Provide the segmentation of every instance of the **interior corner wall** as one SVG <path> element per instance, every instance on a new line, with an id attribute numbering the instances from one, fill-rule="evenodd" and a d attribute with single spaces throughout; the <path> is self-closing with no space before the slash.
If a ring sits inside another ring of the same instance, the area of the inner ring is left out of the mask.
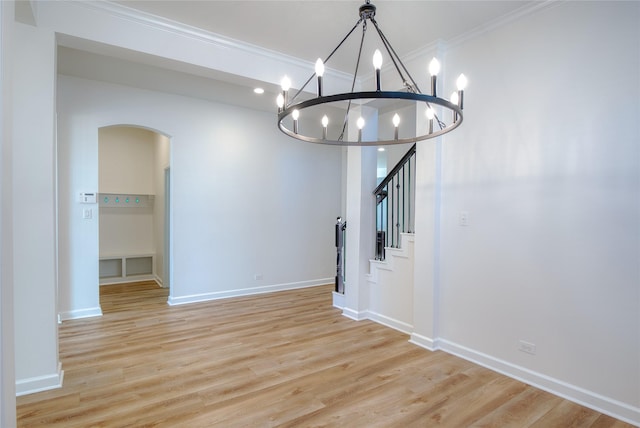
<path id="1" fill-rule="evenodd" d="M 171 136 L 172 272 L 170 302 L 174 304 L 329 283 L 333 281 L 335 262 L 333 227 L 341 202 L 341 151 L 327 146 L 301 144 L 281 135 L 274 123 L 273 114 L 209 101 L 60 75 L 58 79 L 58 118 L 60 157 L 60 170 L 68 170 L 69 177 L 60 186 L 60 222 L 66 223 L 59 239 L 69 251 L 60 254 L 61 264 L 72 266 L 61 286 L 66 288 L 63 310 L 77 310 L 82 303 L 92 305 L 93 292 L 84 287 L 97 290 L 97 270 L 92 271 L 98 257 L 97 229 L 83 231 L 86 222 L 76 215 L 78 204 L 70 200 L 71 195 L 83 188 L 94 188 L 97 184 L 97 129 L 104 126 L 126 123 L 153 129 Z"/>
<path id="2" fill-rule="evenodd" d="M 640 145 L 639 111 L 640 89 L 640 2 L 564 2 L 545 7 L 536 13 L 458 44 L 447 52 L 445 81 L 454 84 L 456 74 L 463 70 L 470 80 L 465 95 L 465 120 L 461 127 L 444 138 L 442 158 L 442 190 L 440 330 L 443 348 L 491 366 L 498 367 L 590 405 L 640 423 L 640 271 Z M 517 350 L 522 340 L 536 345 L 535 355 Z M 468 211 L 468 226 L 458 225 L 459 211 Z"/>
<path id="3" fill-rule="evenodd" d="M 13 209 L 12 204 L 7 202 L 12 200 L 12 149 L 13 95 L 12 91 L 13 43 L 13 30 L 14 2 L 6 1 L 0 3 L 0 187 L 0 426 L 11 427 L 16 425 L 15 370 L 14 338 L 13 281 Z"/>
<path id="4" fill-rule="evenodd" d="M 165 243 L 165 201 L 168 189 L 165 188 L 165 169 L 170 167 L 170 141 L 168 137 L 162 134 L 154 133 L 154 186 L 155 190 L 153 228 L 155 248 L 155 255 L 154 274 L 157 280 L 164 286 L 168 286 L 169 281 L 165 281 L 164 274 L 164 269 L 165 257 L 164 253 Z"/>
<path id="5" fill-rule="evenodd" d="M 13 257 L 16 387 L 18 395 L 61 386 L 62 378 L 58 357 L 56 300 L 57 296 L 56 238 L 55 139 L 54 135 L 55 101 L 55 37 L 53 33 L 15 22 L 14 32 L 13 115 L 12 161 L 13 175 Z"/>

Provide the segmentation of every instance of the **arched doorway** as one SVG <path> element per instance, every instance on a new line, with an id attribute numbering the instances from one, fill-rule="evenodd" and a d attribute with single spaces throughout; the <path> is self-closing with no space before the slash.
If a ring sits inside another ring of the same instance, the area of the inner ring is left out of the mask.
<path id="1" fill-rule="evenodd" d="M 169 155 L 170 139 L 165 134 L 143 127 L 131 125 L 115 125 L 98 128 L 98 192 L 97 199 L 99 210 L 99 285 L 147 281 L 154 281 L 163 287 L 170 287 L 171 266 L 170 257 L 170 175 Z"/>

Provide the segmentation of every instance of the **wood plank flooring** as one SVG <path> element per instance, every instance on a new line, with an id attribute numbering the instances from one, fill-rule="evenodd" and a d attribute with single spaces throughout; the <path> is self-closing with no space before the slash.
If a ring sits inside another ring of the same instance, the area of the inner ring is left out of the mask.
<path id="1" fill-rule="evenodd" d="M 150 282 L 100 287 L 103 317 L 64 322 L 59 328 L 60 355 L 65 375 L 63 388 L 17 398 L 19 427 L 43 426 L 52 427 L 329 427 L 625 427 L 629 425 L 440 351 L 432 353 L 407 342 L 408 336 L 370 321 L 352 321 L 331 306 L 331 286 L 320 287 L 171 307 L 166 304 L 168 291 Z"/>

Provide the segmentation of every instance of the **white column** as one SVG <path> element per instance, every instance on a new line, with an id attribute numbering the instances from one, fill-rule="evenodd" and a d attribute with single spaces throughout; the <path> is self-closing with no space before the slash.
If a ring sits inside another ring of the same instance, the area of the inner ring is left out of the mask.
<path id="1" fill-rule="evenodd" d="M 343 310 L 344 315 L 358 320 L 367 318 L 367 311 L 369 307 L 369 297 L 367 277 L 369 270 L 369 260 L 374 257 L 375 231 L 375 200 L 373 194 L 376 184 L 376 147 L 368 147 L 350 146 L 347 151 L 346 219 L 347 223 L 346 244 L 346 251 L 345 306 Z M 366 122 L 363 132 L 363 140 L 372 139 L 377 135 L 377 110 L 364 107 L 351 111 L 350 118 L 349 135 L 351 139 L 357 139 L 358 130 L 354 123 L 361 113 Z"/>
<path id="2" fill-rule="evenodd" d="M 12 48 L 11 44 L 15 4 L 11 1 L 1 1 L 0 6 L 0 162 L 0 327 L 0 427 L 16 426 L 15 371 L 14 347 L 13 290 L 13 241 L 12 184 L 12 155 L 11 151 L 12 143 L 12 84 L 11 80 L 12 54 Z"/>
<path id="3" fill-rule="evenodd" d="M 438 296 L 439 288 L 440 204 L 441 179 L 440 179 L 441 137 L 418 143 L 416 149 L 415 223 L 414 268 L 413 321 L 414 329 L 410 341 L 428 349 L 437 350 L 439 306 Z M 428 123 L 425 119 L 426 106 L 418 106 L 416 113 L 416 126 L 418 134 L 427 133 Z"/>
<path id="4" fill-rule="evenodd" d="M 62 373 L 58 358 L 57 335 L 57 300 L 55 146 L 54 129 L 55 107 L 55 34 L 50 31 L 16 23 L 15 30 L 13 84 L 13 139 L 12 143 L 13 193 L 13 263 L 15 338 L 15 372 L 17 394 L 23 394 L 62 386 Z"/>

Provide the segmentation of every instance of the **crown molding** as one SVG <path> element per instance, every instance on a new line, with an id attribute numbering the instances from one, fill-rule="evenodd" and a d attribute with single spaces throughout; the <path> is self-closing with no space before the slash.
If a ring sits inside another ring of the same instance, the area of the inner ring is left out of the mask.
<path id="1" fill-rule="evenodd" d="M 143 25 L 174 34 L 181 37 L 185 37 L 226 49 L 232 50 L 276 61 L 288 65 L 310 70 L 310 76 L 314 69 L 314 63 L 307 60 L 302 60 L 296 57 L 241 41 L 166 18 L 145 12 L 107 0 L 91 2 L 79 0 L 69 0 L 70 3 L 110 15 L 117 18 L 127 20 L 139 25 Z M 326 73 L 337 79 L 343 79 L 350 82 L 352 77 L 350 74 L 329 68 Z"/>
<path id="2" fill-rule="evenodd" d="M 491 21 L 480 25 L 445 42 L 446 50 L 460 45 L 471 39 L 476 38 L 484 34 L 503 27 L 516 21 L 539 12 L 556 6 L 562 2 L 558 0 L 545 0 L 543 1 L 533 1 L 517 9 Z"/>

